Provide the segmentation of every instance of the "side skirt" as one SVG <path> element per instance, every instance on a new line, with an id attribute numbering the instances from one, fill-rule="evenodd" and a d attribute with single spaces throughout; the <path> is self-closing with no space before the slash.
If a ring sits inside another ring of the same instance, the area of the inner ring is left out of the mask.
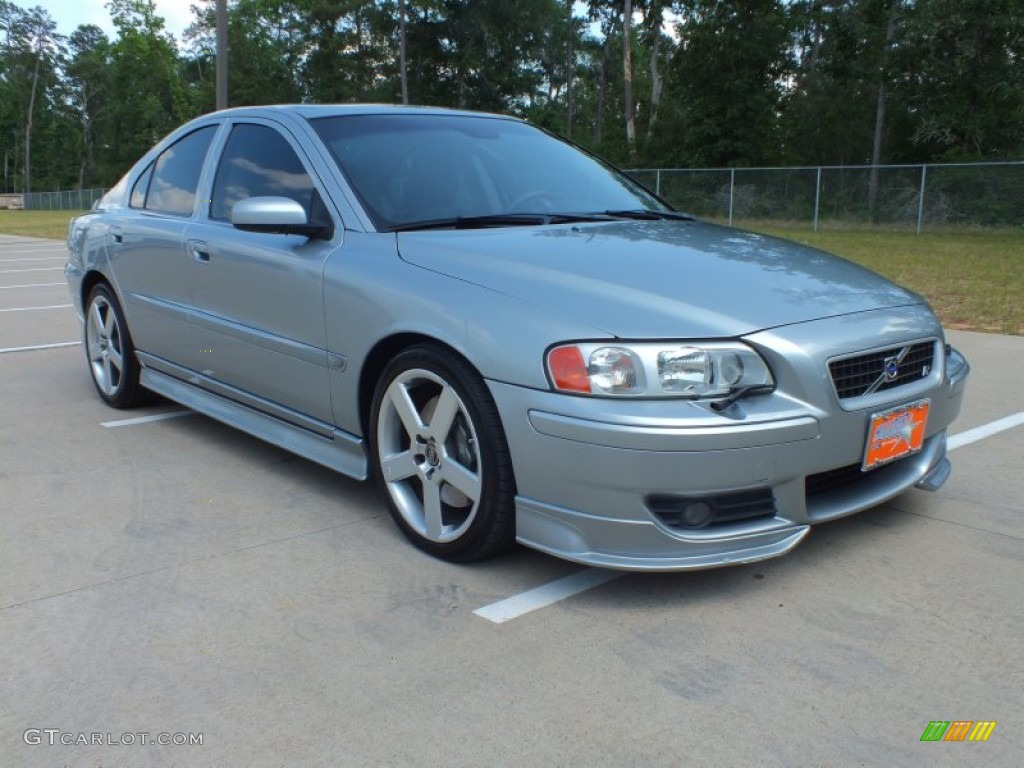
<path id="1" fill-rule="evenodd" d="M 322 425 L 323 435 L 289 423 L 260 411 L 148 367 L 142 367 L 141 382 L 144 387 L 194 410 L 265 441 L 358 480 L 366 480 L 368 476 L 368 462 L 363 440 L 328 425 Z"/>

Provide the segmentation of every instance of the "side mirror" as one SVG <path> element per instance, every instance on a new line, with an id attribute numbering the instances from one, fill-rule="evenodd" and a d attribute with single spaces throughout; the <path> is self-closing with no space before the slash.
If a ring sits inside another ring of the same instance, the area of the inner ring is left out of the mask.
<path id="1" fill-rule="evenodd" d="M 330 237 L 332 228 L 329 224 L 310 222 L 302 205 L 291 198 L 266 196 L 243 199 L 234 205 L 231 214 L 231 222 L 234 227 L 244 231 L 284 234 L 294 234 L 323 239 Z"/>

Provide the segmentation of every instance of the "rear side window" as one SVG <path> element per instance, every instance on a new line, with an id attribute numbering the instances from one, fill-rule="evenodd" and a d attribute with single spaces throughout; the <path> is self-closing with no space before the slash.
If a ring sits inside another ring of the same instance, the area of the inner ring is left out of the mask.
<path id="1" fill-rule="evenodd" d="M 219 163 L 213 188 L 210 218 L 229 221 L 234 204 L 249 197 L 274 196 L 291 198 L 302 205 L 310 218 L 314 188 L 311 180 L 298 156 L 284 137 L 273 128 L 250 124 L 238 124 L 232 130 Z"/>
<path id="2" fill-rule="evenodd" d="M 145 210 L 184 216 L 192 215 L 198 183 L 206 155 L 217 128 L 216 126 L 207 126 L 191 133 L 180 139 L 163 152 L 156 161 L 148 193 L 145 199 Z"/>

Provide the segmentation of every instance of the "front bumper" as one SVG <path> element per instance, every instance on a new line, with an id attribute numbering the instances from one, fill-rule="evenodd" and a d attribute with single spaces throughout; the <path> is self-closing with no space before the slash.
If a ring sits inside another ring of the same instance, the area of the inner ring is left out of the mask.
<path id="1" fill-rule="evenodd" d="M 78 265 L 70 261 L 65 264 L 64 271 L 65 279 L 68 285 L 69 296 L 73 304 L 74 310 L 80 321 L 84 322 L 84 311 L 81 294 L 85 271 Z"/>
<path id="2" fill-rule="evenodd" d="M 881 409 L 877 405 L 859 410 L 843 410 L 831 390 L 800 399 L 807 390 L 787 381 L 786 366 L 773 360 L 781 385 L 775 394 L 742 400 L 727 416 L 690 401 L 624 402 L 573 397 L 489 381 L 505 427 L 517 479 L 517 538 L 521 543 L 556 556 L 591 565 L 632 570 L 684 570 L 750 562 L 785 554 L 804 538 L 813 524 L 839 518 L 882 503 L 915 486 L 934 490 L 949 476 L 945 432 L 960 410 L 969 365 L 955 350 L 948 354 L 940 376 L 924 390 L 912 387 L 889 391 L 891 406 L 927 396 L 932 404 L 922 451 L 865 474 L 859 471 L 871 414 Z M 669 524 L 652 506 L 652 498 L 704 499 L 746 491 L 766 499 L 769 511 L 754 517 L 696 529 Z M 807 349 L 806 357 L 827 356 L 827 349 Z M 798 371 L 799 360 L 789 370 Z"/>

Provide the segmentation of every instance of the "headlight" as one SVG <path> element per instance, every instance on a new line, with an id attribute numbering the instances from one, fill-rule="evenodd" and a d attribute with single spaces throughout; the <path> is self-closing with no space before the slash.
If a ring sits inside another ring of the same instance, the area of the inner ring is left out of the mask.
<path id="1" fill-rule="evenodd" d="M 614 344 L 585 342 L 559 345 L 549 350 L 546 362 L 550 380 L 555 390 L 579 394 L 645 397 L 708 398 L 725 396 L 740 388 L 774 386 L 774 380 L 767 365 L 757 352 L 747 345 L 736 342 L 645 343 Z"/>

